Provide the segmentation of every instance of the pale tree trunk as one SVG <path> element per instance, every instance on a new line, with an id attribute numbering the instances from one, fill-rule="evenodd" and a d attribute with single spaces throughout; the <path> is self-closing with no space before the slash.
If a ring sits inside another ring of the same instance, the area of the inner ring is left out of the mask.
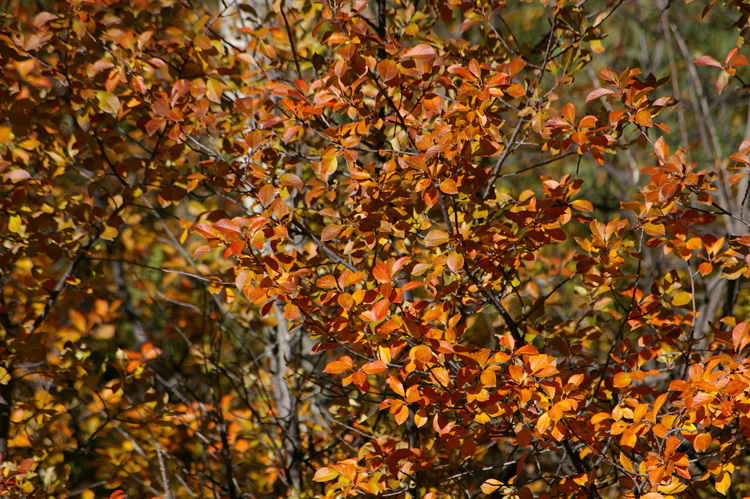
<path id="1" fill-rule="evenodd" d="M 299 429 L 298 400 L 292 392 L 288 382 L 289 370 L 289 362 L 291 358 L 292 337 L 289 330 L 287 320 L 282 311 L 281 305 L 277 303 L 274 307 L 277 323 L 275 334 L 275 353 L 271 356 L 273 373 L 273 389 L 278 421 L 283 439 L 282 443 L 286 461 L 284 465 L 291 496 L 299 497 L 302 481 L 301 463 L 302 451 Z"/>

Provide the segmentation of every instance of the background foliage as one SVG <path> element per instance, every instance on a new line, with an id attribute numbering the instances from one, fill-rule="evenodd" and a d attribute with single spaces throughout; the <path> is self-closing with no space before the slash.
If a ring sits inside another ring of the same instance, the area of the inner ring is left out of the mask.
<path id="1" fill-rule="evenodd" d="M 397 0 L 233 2 L 72 0 L 6 3 L 0 22 L 0 494 L 9 497 L 182 497 L 249 498 L 272 497 L 633 497 L 638 498 L 748 496 L 750 419 L 748 187 L 750 120 L 745 40 L 750 7 L 744 0 L 697 2 L 618 0 Z"/>

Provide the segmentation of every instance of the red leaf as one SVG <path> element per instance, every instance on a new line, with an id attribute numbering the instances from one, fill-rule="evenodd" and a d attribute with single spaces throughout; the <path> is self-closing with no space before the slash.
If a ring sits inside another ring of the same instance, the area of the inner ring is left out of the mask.
<path id="1" fill-rule="evenodd" d="M 31 467 L 35 462 L 36 461 L 32 458 L 25 458 L 19 466 L 18 470 L 22 473 L 27 473 Z"/>
<path id="2" fill-rule="evenodd" d="M 712 66 L 716 67 L 721 68 L 723 67 L 721 63 L 712 57 L 707 55 L 705 55 L 698 58 L 693 63 L 698 66 Z"/>
<path id="3" fill-rule="evenodd" d="M 730 66 L 746 66 L 747 64 L 747 58 L 743 55 L 738 55 L 733 57 L 729 63 Z"/>
<path id="4" fill-rule="evenodd" d="M 158 130 L 159 130 L 166 121 L 160 118 L 154 118 L 147 122 L 145 126 L 147 133 L 151 136 Z"/>

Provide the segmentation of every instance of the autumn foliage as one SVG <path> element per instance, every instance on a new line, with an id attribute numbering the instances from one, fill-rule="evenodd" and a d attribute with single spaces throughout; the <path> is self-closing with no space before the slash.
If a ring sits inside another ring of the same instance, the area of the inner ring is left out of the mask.
<path id="1" fill-rule="evenodd" d="M 192 1 L 188 0 L 10 1 L 0 20 L 0 496 L 26 498 L 344 498 L 677 498 L 750 496 L 750 206 L 750 83 L 744 38 L 750 28 L 750 7 L 745 1 L 531 0 Z"/>

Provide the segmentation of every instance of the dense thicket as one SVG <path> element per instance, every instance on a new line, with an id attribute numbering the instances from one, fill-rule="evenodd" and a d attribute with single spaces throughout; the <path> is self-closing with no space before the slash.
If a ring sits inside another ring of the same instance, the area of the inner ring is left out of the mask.
<path id="1" fill-rule="evenodd" d="M 701 2 L 622 0 L 473 0 L 240 1 L 134 0 L 11 2 L 0 16 L 0 488 L 2 497 L 263 498 L 277 497 L 528 498 L 622 497 L 651 499 L 750 495 L 749 254 L 750 100 L 745 41 L 750 6 L 743 0 Z"/>

